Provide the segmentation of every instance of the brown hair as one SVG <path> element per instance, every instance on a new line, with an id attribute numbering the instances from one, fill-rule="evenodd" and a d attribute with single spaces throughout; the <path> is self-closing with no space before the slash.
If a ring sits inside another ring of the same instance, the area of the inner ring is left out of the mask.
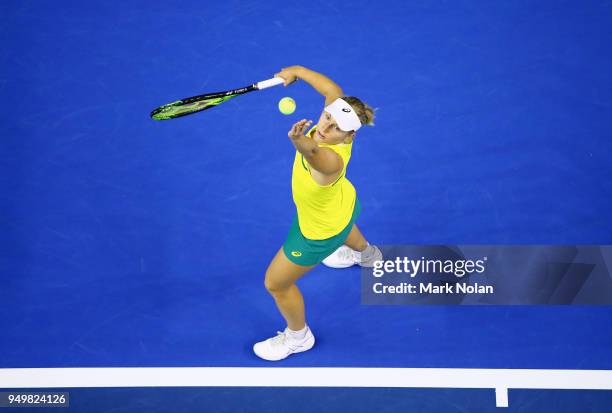
<path id="1" fill-rule="evenodd" d="M 346 96 L 341 98 L 348 103 L 355 111 L 358 116 L 360 121 L 363 125 L 374 126 L 374 109 L 367 104 L 361 101 L 359 98 L 351 96 Z"/>

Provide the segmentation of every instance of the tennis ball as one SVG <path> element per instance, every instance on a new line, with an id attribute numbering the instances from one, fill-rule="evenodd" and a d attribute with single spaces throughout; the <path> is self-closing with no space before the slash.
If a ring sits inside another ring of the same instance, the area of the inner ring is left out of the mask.
<path id="1" fill-rule="evenodd" d="M 295 111 L 296 107 L 296 103 L 295 102 L 292 98 L 288 97 L 284 97 L 279 101 L 278 106 L 279 110 L 282 114 L 287 115 L 291 114 Z"/>

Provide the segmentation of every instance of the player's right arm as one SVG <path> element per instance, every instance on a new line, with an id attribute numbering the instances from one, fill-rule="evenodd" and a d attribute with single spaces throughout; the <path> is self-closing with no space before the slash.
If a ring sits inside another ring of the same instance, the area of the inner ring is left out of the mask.
<path id="1" fill-rule="evenodd" d="M 302 66 L 297 65 L 284 68 L 280 72 L 275 74 L 275 77 L 282 77 L 285 81 L 285 87 L 299 79 L 302 79 L 314 88 L 318 92 L 325 97 L 325 105 L 331 104 L 336 99 L 343 96 L 343 92 L 340 86 L 332 80 L 324 75 Z"/>

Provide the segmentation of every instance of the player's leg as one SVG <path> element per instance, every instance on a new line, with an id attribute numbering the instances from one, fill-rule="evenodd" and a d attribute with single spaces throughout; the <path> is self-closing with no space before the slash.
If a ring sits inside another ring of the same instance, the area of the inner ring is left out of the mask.
<path id="1" fill-rule="evenodd" d="M 344 243 L 346 245 L 350 248 L 356 251 L 361 252 L 365 250 L 369 244 L 359 229 L 356 224 L 353 224 L 352 228 Z"/>
<path id="2" fill-rule="evenodd" d="M 314 336 L 305 322 L 305 316 L 304 301 L 301 293 L 295 282 L 314 266 L 302 266 L 289 261 L 282 247 L 270 263 L 265 276 L 265 287 L 274 299 L 279 310 L 287 322 L 287 328 L 276 336 L 255 344 L 253 348 L 255 354 L 266 360 L 275 361 L 283 359 L 292 354 L 309 350 L 314 346 L 315 340 Z"/>
<path id="3" fill-rule="evenodd" d="M 264 284 L 266 288 L 274 299 L 279 310 L 285 319 L 289 328 L 294 331 L 303 329 L 305 326 L 305 314 L 303 297 L 295 282 L 314 266 L 300 266 L 290 261 L 286 256 L 282 248 L 281 248 L 270 263 L 266 272 Z"/>
<path id="4" fill-rule="evenodd" d="M 382 253 L 377 246 L 369 244 L 355 223 L 353 225 L 343 245 L 333 253 L 322 261 L 324 265 L 334 268 L 345 268 L 357 264 L 364 267 L 372 267 L 375 261 L 383 260 Z"/>

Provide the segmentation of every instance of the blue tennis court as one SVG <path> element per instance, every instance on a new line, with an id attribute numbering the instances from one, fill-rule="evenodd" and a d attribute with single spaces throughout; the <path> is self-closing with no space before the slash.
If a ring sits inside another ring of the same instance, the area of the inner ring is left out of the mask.
<path id="1" fill-rule="evenodd" d="M 316 348 L 274 364 L 256 358 L 251 345 L 286 327 L 263 283 L 266 267 L 283 243 L 296 211 L 291 196 L 291 168 L 295 152 L 286 133 L 298 119 L 319 119 L 324 99 L 304 82 L 241 96 L 203 113 L 158 123 L 148 118 L 152 108 L 187 96 L 236 88 L 270 78 L 283 67 L 300 64 L 325 74 L 377 109 L 376 126 L 358 132 L 348 175 L 356 188 L 362 209 L 358 224 L 370 242 L 383 245 L 402 244 L 612 244 L 612 3 L 605 1 L 504 1 L 262 2 L 258 1 L 164 2 L 7 1 L 0 16 L 0 86 L 2 113 L 0 227 L 0 372 L 12 369 L 131 368 L 338 368 L 612 370 L 612 308 L 608 306 L 374 306 L 361 304 L 360 270 L 317 267 L 298 282 L 305 299 L 308 323 L 317 336 Z M 149 387 L 138 381 L 125 388 L 79 386 L 76 378 L 70 391 L 73 411 L 272 411 L 285 404 L 295 411 L 495 411 L 495 385 L 478 388 L 377 388 L 366 386 L 270 387 L 269 382 L 214 387 L 184 385 Z M 611 390 L 525 388 L 509 391 L 509 411 L 602 411 L 612 408 Z M 286 95 L 298 102 L 294 115 L 279 113 L 277 102 Z"/>

